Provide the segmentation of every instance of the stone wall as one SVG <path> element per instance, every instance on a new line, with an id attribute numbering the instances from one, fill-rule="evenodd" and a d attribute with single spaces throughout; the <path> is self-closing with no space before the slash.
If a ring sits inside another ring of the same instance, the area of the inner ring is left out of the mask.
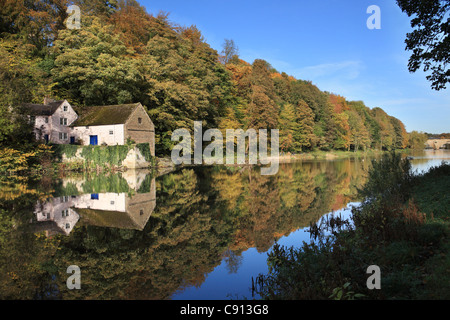
<path id="1" fill-rule="evenodd" d="M 146 112 L 142 107 L 138 107 L 133 113 L 128 120 L 125 125 L 125 139 L 129 138 L 137 144 L 142 143 L 149 143 L 150 147 L 151 155 L 155 157 L 155 128 L 153 123 Z"/>

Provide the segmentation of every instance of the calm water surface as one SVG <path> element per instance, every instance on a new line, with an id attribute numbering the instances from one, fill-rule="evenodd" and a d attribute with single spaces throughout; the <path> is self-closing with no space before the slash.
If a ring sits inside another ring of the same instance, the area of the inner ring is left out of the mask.
<path id="1" fill-rule="evenodd" d="M 0 188 L 0 299 L 252 299 L 251 279 L 267 271 L 267 253 L 276 242 L 282 245 L 297 246 L 310 239 L 307 229 L 310 225 L 331 212 L 349 215 L 351 205 L 357 205 L 356 191 L 365 181 L 371 158 L 330 161 L 305 161 L 282 164 L 276 176 L 260 176 L 258 168 L 226 167 L 203 167 L 185 168 L 162 175 L 147 171 L 132 171 L 111 175 L 73 175 L 61 177 L 43 177 L 35 182 L 24 179 L 2 179 Z M 450 150 L 431 151 L 413 154 L 412 167 L 421 172 L 450 158 Z M 72 265 L 80 266 L 81 273 L 81 290 L 67 290 L 67 267 Z"/>

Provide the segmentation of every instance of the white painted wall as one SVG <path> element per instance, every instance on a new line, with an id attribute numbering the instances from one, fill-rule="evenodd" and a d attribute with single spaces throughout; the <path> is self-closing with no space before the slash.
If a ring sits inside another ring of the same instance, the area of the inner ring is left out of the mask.
<path id="1" fill-rule="evenodd" d="M 90 145 L 90 135 L 97 135 L 98 139 L 98 145 L 105 144 L 110 146 L 117 145 L 125 145 L 124 124 L 119 125 L 92 126 L 88 127 L 74 127 L 70 135 L 75 136 L 77 141 L 82 141 L 82 145 Z"/>
<path id="2" fill-rule="evenodd" d="M 98 193 L 98 199 L 91 199 L 91 194 L 86 194 L 76 197 L 76 201 L 74 203 L 74 207 L 78 209 L 91 209 L 96 210 L 109 211 L 126 212 L 126 201 L 127 193 L 121 193 L 119 194 L 115 193 Z"/>
<path id="3" fill-rule="evenodd" d="M 34 131 L 38 140 L 44 139 L 44 135 L 48 134 L 50 139 L 51 131 L 51 116 L 36 116 L 35 119 L 35 129 Z M 46 124 L 46 118 L 48 122 Z"/>
<path id="4" fill-rule="evenodd" d="M 55 143 L 62 144 L 66 144 L 70 143 L 71 129 L 69 126 L 71 124 L 78 118 L 78 116 L 68 102 L 64 100 L 64 102 L 56 111 L 52 116 L 51 119 L 52 132 L 51 134 L 50 141 Z M 67 125 L 60 125 L 60 118 L 67 118 Z M 59 132 L 63 133 L 67 133 L 67 139 L 60 139 Z M 64 111 L 64 106 L 67 106 L 67 111 Z"/>
<path id="5" fill-rule="evenodd" d="M 77 223 L 80 218 L 79 214 L 72 209 L 74 197 L 66 196 L 64 197 L 59 197 L 55 198 L 48 202 L 39 202 L 35 207 L 34 213 L 36 214 L 36 218 L 38 222 L 50 221 L 54 221 L 59 228 L 66 234 L 69 234 Z"/>
<path id="6" fill-rule="evenodd" d="M 113 211 L 126 212 L 126 202 L 127 194 L 123 193 L 119 194 L 115 193 L 102 193 L 98 194 L 98 200 L 91 198 L 91 194 L 86 194 L 79 196 L 67 196 L 57 197 L 45 202 L 38 202 L 35 207 L 34 212 L 37 222 L 53 221 L 68 236 L 81 217 L 79 215 L 75 209 L 89 209 L 109 211 Z"/>
<path id="7" fill-rule="evenodd" d="M 35 133 L 37 139 L 44 139 L 44 135 L 47 134 L 49 135 L 49 142 L 60 144 L 69 144 L 72 130 L 69 126 L 78 118 L 78 116 L 69 103 L 65 100 L 61 105 L 55 112 L 54 114 L 48 117 L 44 116 L 37 116 L 35 123 Z M 67 125 L 61 125 L 60 119 L 63 118 L 67 119 Z M 67 133 L 67 139 L 60 139 L 60 133 Z M 44 122 L 47 117 L 48 119 L 48 123 Z M 68 107 L 66 111 L 64 111 L 64 107 Z"/>

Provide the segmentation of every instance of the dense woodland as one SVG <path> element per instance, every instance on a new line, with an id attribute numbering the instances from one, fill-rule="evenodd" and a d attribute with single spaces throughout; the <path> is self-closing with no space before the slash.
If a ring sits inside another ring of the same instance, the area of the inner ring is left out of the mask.
<path id="1" fill-rule="evenodd" d="M 298 153 L 313 150 L 349 150 L 422 148 L 426 135 L 416 132 L 409 136 L 402 122 L 378 107 L 371 109 L 361 101 L 348 101 L 338 94 L 322 91 L 310 81 L 300 80 L 274 69 L 269 62 L 258 59 L 250 63 L 239 58 L 238 48 L 232 40 L 225 40 L 222 52 L 212 49 L 195 26 L 186 27 L 172 23 L 166 13 L 151 14 L 135 0 L 79 0 L 75 1 L 61 0 L 0 0 L 0 146 L 24 151 L 30 147 L 30 130 L 23 130 L 26 120 L 13 116 L 20 113 L 20 104 L 27 102 L 42 103 L 44 95 L 66 100 L 76 107 L 140 102 L 147 107 L 148 112 L 156 127 L 158 156 L 168 154 L 174 144 L 171 140 L 171 133 L 177 128 L 193 128 L 193 121 L 202 120 L 204 128 L 280 129 L 280 146 L 282 152 Z M 70 3 L 81 7 L 81 29 L 67 29 L 66 24 L 68 18 L 67 7 Z"/>

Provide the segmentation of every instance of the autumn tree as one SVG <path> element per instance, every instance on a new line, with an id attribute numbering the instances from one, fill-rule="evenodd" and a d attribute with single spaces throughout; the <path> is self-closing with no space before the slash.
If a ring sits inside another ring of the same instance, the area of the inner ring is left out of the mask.
<path id="1" fill-rule="evenodd" d="M 67 17 L 67 12 L 68 0 L 34 0 L 30 1 L 20 0 L 0 0 L 0 32 L 4 36 L 14 35 L 15 39 L 20 38 L 24 43 L 33 47 L 34 53 L 42 57 L 48 53 L 48 47 L 56 40 L 58 31 L 65 28 L 64 23 Z"/>
<path id="2" fill-rule="evenodd" d="M 28 119 L 21 109 L 21 104 L 31 102 L 38 103 L 42 103 L 43 97 L 50 93 L 52 85 L 50 81 L 44 77 L 44 73 L 38 66 L 41 60 L 33 56 L 29 47 L 23 45 L 22 41 L 18 40 L 14 40 L 0 39 L 0 145 L 22 149 L 27 147 L 32 141 L 32 137 L 31 126 Z"/>
<path id="3" fill-rule="evenodd" d="M 348 122 L 348 115 L 344 112 L 350 109 L 344 97 L 333 94 L 330 94 L 329 99 L 329 116 L 327 120 L 328 129 L 328 133 L 330 142 L 334 149 L 348 149 L 350 144 L 350 130 Z"/>
<path id="4" fill-rule="evenodd" d="M 294 133 L 294 139 L 296 148 L 300 151 L 304 151 L 312 148 L 316 145 L 317 139 L 314 133 L 314 114 L 312 110 L 304 100 L 300 100 L 296 108 L 296 116 L 295 118 L 298 125 L 298 129 Z"/>
<path id="5" fill-rule="evenodd" d="M 252 66 L 250 101 L 247 112 L 247 128 L 260 129 L 276 129 L 278 122 L 278 107 L 275 100 L 276 98 L 273 82 L 270 76 L 270 65 L 264 60 L 256 59 Z"/>
<path id="6" fill-rule="evenodd" d="M 114 13 L 118 9 L 119 1 L 122 5 L 125 3 L 131 3 L 135 1 L 131 0 L 127 0 L 123 1 L 117 0 L 75 0 L 74 3 L 79 6 L 84 15 L 95 16 L 106 22 Z"/>
<path id="7" fill-rule="evenodd" d="M 348 116 L 348 120 L 350 132 L 350 144 L 352 145 L 355 152 L 361 148 L 365 151 L 370 145 L 370 136 L 369 132 L 364 123 L 363 119 L 356 110 L 351 109 L 346 112 Z"/>
<path id="8" fill-rule="evenodd" d="M 296 121 L 296 114 L 293 105 L 288 103 L 283 106 L 280 113 L 279 120 L 279 130 L 280 138 L 279 136 L 280 149 L 285 152 L 290 152 L 294 151 L 294 134 L 298 128 L 298 124 Z"/>
<path id="9" fill-rule="evenodd" d="M 133 49 L 137 53 L 142 54 L 146 45 L 150 38 L 151 33 L 152 17 L 149 13 L 147 13 L 145 8 L 139 4 L 136 0 L 119 0 L 117 3 L 117 8 L 109 17 L 109 21 L 115 26 L 115 31 L 119 32 L 123 43 L 129 48 Z"/>
<path id="10" fill-rule="evenodd" d="M 371 110 L 375 120 L 379 127 L 379 135 L 380 139 L 379 144 L 379 149 L 381 150 L 385 149 L 388 150 L 392 150 L 394 147 L 394 139 L 395 133 L 394 128 L 389 118 L 385 111 L 378 107 Z"/>
<path id="11" fill-rule="evenodd" d="M 408 143 L 408 134 L 406 131 L 404 124 L 398 119 L 394 117 L 390 116 L 389 119 L 393 127 L 394 131 L 394 148 L 397 149 L 403 149 L 407 147 Z"/>

